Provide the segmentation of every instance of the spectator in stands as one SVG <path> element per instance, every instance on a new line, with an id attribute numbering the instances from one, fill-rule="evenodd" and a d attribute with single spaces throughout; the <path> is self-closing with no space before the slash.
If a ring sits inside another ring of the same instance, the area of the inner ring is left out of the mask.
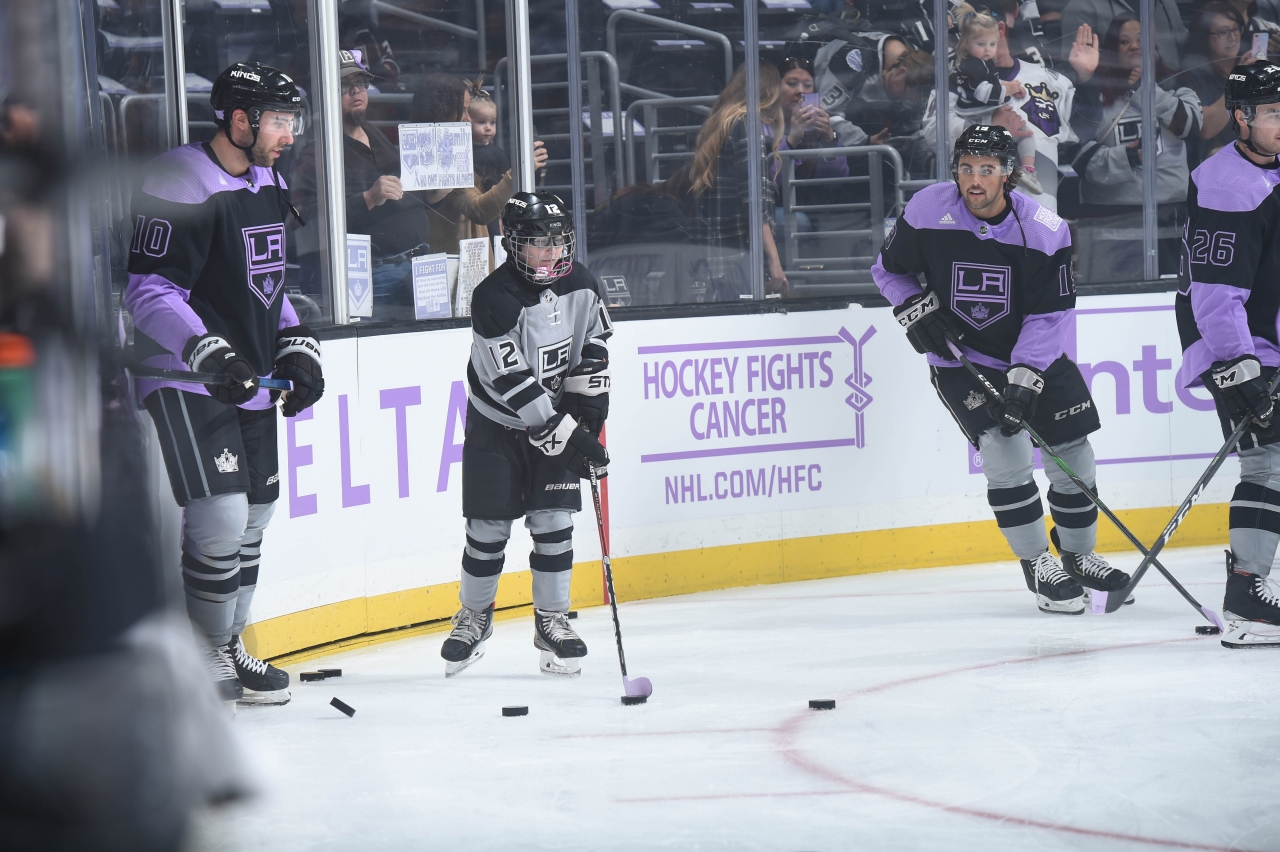
<path id="1" fill-rule="evenodd" d="M 355 52 L 344 50 L 339 51 L 343 130 L 344 192 L 348 233 L 370 235 L 373 260 L 374 319 L 413 319 L 411 262 L 413 253 L 427 253 L 432 230 L 423 199 L 406 195 L 400 182 L 400 153 L 381 130 L 366 123 L 367 91 L 373 75 L 363 66 Z M 300 208 L 314 212 L 317 203 L 315 149 L 314 141 L 306 147 L 293 174 L 293 194 Z"/>
<path id="2" fill-rule="evenodd" d="M 784 60 L 779 70 L 781 74 L 781 102 L 785 117 L 785 127 L 777 146 L 779 151 L 837 147 L 837 134 L 832 127 L 831 116 L 817 103 L 806 102 L 806 95 L 810 96 L 809 101 L 815 101 L 813 67 L 808 59 L 789 57 Z M 849 172 L 848 162 L 844 156 L 803 158 L 796 161 L 794 169 L 796 179 L 817 179 L 848 176 Z M 778 222 L 781 217 L 781 201 L 786 190 L 786 172 L 781 161 L 774 159 L 771 164 L 771 173 L 779 203 L 777 209 Z M 797 213 L 797 230 L 804 232 L 812 231 L 813 227 L 806 213 Z M 813 194 L 800 190 L 801 203 L 809 203 L 804 197 Z"/>
<path id="3" fill-rule="evenodd" d="M 495 143 L 497 128 L 497 107 L 490 94 L 481 88 L 478 80 L 471 85 L 471 100 L 467 111 L 472 125 L 473 151 L 473 161 L 476 177 L 476 186 L 483 191 L 488 191 L 498 184 L 511 169 L 510 160 L 505 150 Z M 487 224 L 490 236 L 501 235 L 499 220 L 496 218 Z"/>
<path id="4" fill-rule="evenodd" d="M 774 200 L 772 182 L 769 178 L 768 135 L 765 142 L 766 158 L 761 164 L 762 222 L 752 222 L 749 210 L 748 147 L 746 116 L 748 108 L 744 66 L 740 66 L 719 96 L 698 135 L 695 154 L 686 171 L 688 202 L 693 212 L 695 240 L 707 250 L 708 278 L 706 301 L 736 300 L 741 296 L 750 296 L 747 254 L 752 230 L 759 228 L 764 252 L 767 291 L 782 292 L 787 283 L 773 237 Z M 781 81 L 776 65 L 760 62 L 758 108 L 763 123 L 776 138 L 783 133 L 785 119 L 781 105 Z M 675 179 L 667 182 L 683 189 L 684 179 Z"/>
<path id="5" fill-rule="evenodd" d="M 885 144 L 892 138 L 912 136 L 919 131 L 925 110 L 925 100 L 933 86 L 934 58 L 925 52 L 908 48 L 899 52 L 887 47 L 884 56 L 895 56 L 892 65 L 884 67 L 874 86 L 869 83 L 849 107 L 846 117 L 870 135 L 869 144 Z"/>
<path id="6" fill-rule="evenodd" d="M 1179 77 L 1179 82 L 1195 91 L 1202 105 L 1203 121 L 1199 136 L 1201 142 L 1195 162 L 1202 160 L 1235 139 L 1225 104 L 1225 88 L 1227 77 L 1236 64 L 1252 64 L 1255 58 L 1250 50 L 1241 56 L 1247 24 L 1237 7 L 1224 0 L 1209 0 L 1194 17 L 1186 47 L 1183 70 Z"/>
<path id="7" fill-rule="evenodd" d="M 1115 18 L 1123 14 L 1135 17 L 1138 0 L 1071 0 L 1062 11 L 1062 29 L 1064 33 L 1071 34 L 1077 32 L 1080 26 L 1087 24 L 1096 33 L 1107 33 Z M 1166 68 L 1179 68 L 1182 45 L 1186 38 L 1187 31 L 1180 14 L 1176 0 L 1155 0 L 1156 9 L 1154 25 L 1157 56 Z"/>
<path id="8" fill-rule="evenodd" d="M 441 199 L 427 199 L 432 231 L 432 251 L 458 255 L 460 239 L 489 237 L 488 223 L 496 219 L 513 193 L 513 174 L 508 170 L 497 183 L 487 189 L 482 188 L 481 179 L 477 173 L 475 185 L 470 188 L 446 190 Z M 434 73 L 423 78 L 415 92 L 411 112 L 414 122 L 423 123 L 468 122 L 472 91 L 465 81 L 453 75 Z M 548 157 L 541 142 L 535 144 L 535 168 L 542 168 Z"/>
<path id="9" fill-rule="evenodd" d="M 1082 83 L 1076 97 L 1073 120 L 1082 145 L 1073 165 L 1081 180 L 1081 218 L 1077 230 L 1077 278 L 1088 283 L 1139 280 L 1143 277 L 1142 228 L 1142 183 L 1143 153 L 1141 149 L 1141 50 L 1138 19 L 1132 13 L 1119 13 L 1106 30 L 1097 72 Z M 1185 202 L 1189 173 L 1185 139 L 1199 132 L 1202 112 L 1198 97 L 1189 87 L 1156 88 L 1157 158 L 1157 200 L 1162 233 L 1160 271 L 1177 272 L 1177 206 Z M 1157 61 L 1157 82 L 1170 78 L 1167 70 Z"/>

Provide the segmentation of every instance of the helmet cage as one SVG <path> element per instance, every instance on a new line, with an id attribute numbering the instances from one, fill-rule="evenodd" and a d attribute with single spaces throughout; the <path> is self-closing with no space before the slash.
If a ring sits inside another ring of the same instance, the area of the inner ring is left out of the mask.
<path id="1" fill-rule="evenodd" d="M 547 286 L 570 272 L 575 254 L 576 239 L 572 230 L 556 235 L 525 233 L 509 230 L 504 237 L 504 247 L 508 253 L 507 261 L 520 276 L 533 285 Z M 563 249 L 561 256 L 553 260 L 549 266 L 535 266 L 527 261 L 528 249 L 535 248 L 546 248 L 552 246 L 557 246 Z"/>

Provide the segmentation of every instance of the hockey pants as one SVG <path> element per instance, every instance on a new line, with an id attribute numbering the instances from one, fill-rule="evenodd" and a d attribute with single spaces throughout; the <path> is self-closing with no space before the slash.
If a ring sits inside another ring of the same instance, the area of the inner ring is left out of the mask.
<path id="1" fill-rule="evenodd" d="M 572 566 L 572 514 L 566 510 L 534 510 L 525 515 L 525 525 L 532 535 L 534 547 L 530 555 L 534 606 L 542 610 L 564 612 L 570 609 L 570 585 Z M 505 548 L 510 535 L 512 520 L 487 520 L 467 519 L 466 524 L 467 543 L 464 552 L 459 596 L 461 603 L 469 609 L 483 610 L 494 602 L 505 559 Z"/>
<path id="2" fill-rule="evenodd" d="M 263 535 L 274 511 L 275 503 L 250 504 L 246 493 L 226 493 L 188 501 L 183 511 L 182 565 L 187 611 L 194 626 L 214 646 L 225 646 L 233 635 L 240 635 L 246 626 L 258 575 Z"/>
<path id="3" fill-rule="evenodd" d="M 1023 431 L 1011 437 L 1003 436 L 996 427 L 980 434 L 982 467 L 988 483 L 988 499 L 1000 528 L 1014 553 L 1021 559 L 1033 560 L 1049 547 L 1038 486 L 1033 479 L 1033 449 L 1029 436 Z M 1044 469 L 1050 484 L 1048 499 L 1052 516 L 1064 550 L 1080 553 L 1092 552 L 1096 544 L 1097 508 L 1055 463 L 1045 458 Z M 1096 476 L 1095 455 L 1086 436 L 1052 448 L 1083 481 L 1094 489 Z"/>

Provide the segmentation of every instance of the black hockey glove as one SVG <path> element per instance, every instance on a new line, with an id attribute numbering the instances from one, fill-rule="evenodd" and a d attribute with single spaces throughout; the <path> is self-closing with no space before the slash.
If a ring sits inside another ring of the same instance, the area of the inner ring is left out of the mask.
<path id="1" fill-rule="evenodd" d="M 599 436 L 608 417 L 611 382 L 610 370 L 607 361 L 594 359 L 583 360 L 564 381 L 564 395 L 559 409 L 573 417 L 594 435 Z"/>
<path id="2" fill-rule="evenodd" d="M 1215 362 L 1204 381 L 1215 387 L 1227 408 L 1233 421 L 1238 421 L 1244 417 L 1251 417 L 1263 428 L 1269 427 L 1274 411 L 1274 402 L 1268 392 L 1267 382 L 1262 378 L 1260 361 L 1253 355 L 1244 355 L 1227 362 Z"/>
<path id="3" fill-rule="evenodd" d="M 293 382 L 293 390 L 287 393 L 281 406 L 282 413 L 287 417 L 293 417 L 319 400 L 324 393 L 324 382 L 319 344 L 308 327 L 300 325 L 283 329 L 278 332 L 273 377 Z"/>
<path id="4" fill-rule="evenodd" d="M 595 437 L 567 413 L 557 413 L 540 429 L 528 429 L 528 440 L 540 452 L 561 462 L 571 472 L 582 478 L 590 478 L 587 462 L 595 464 L 597 477 L 602 479 L 607 477 L 608 453 Z"/>
<path id="5" fill-rule="evenodd" d="M 216 400 L 224 404 L 239 405 L 251 400 L 259 390 L 258 379 L 250 363 L 235 351 L 225 339 L 213 334 L 207 334 L 202 337 L 193 337 L 187 341 L 181 356 L 191 371 L 211 373 L 226 377 L 226 383 L 219 385 L 207 385 L 210 395 Z"/>
<path id="6" fill-rule="evenodd" d="M 964 338 L 964 330 L 951 316 L 941 309 L 940 301 L 936 292 L 931 290 L 912 297 L 894 309 L 894 315 L 907 333 L 908 339 L 919 354 L 932 353 L 943 359 L 956 360 L 947 345 L 948 336 L 957 344 Z"/>
<path id="7" fill-rule="evenodd" d="M 1044 378 L 1040 372 L 1024 364 L 1016 364 L 1011 366 L 1006 375 L 1007 384 L 1003 392 L 1004 404 L 989 401 L 987 407 L 988 411 L 1001 427 L 1001 434 L 1007 437 L 1015 435 L 1023 429 L 1023 423 L 1030 420 L 1034 413 L 1039 395 L 1044 387 Z"/>

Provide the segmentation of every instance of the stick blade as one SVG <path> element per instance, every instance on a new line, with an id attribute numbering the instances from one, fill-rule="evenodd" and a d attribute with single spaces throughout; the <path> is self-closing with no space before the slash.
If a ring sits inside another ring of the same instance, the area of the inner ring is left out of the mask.
<path id="1" fill-rule="evenodd" d="M 624 677 L 624 692 L 627 697 L 641 697 L 646 698 L 652 695 L 653 688 L 650 681 L 647 677 L 630 678 Z"/>
<path id="2" fill-rule="evenodd" d="M 1142 573 L 1138 573 L 1131 581 L 1130 584 L 1120 590 L 1107 593 L 1107 598 L 1105 608 L 1105 613 L 1110 614 L 1121 608 L 1131 595 L 1134 589 L 1142 577 Z"/>
<path id="3" fill-rule="evenodd" d="M 1225 633 L 1225 625 L 1220 615 L 1214 610 L 1208 607 L 1201 607 L 1202 614 L 1216 627 L 1220 633 Z"/>

